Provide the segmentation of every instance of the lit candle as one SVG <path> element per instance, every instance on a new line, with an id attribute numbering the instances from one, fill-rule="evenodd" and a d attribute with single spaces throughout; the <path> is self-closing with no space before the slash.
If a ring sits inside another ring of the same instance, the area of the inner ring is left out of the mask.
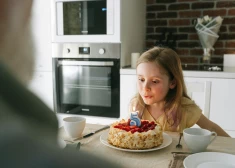
<path id="1" fill-rule="evenodd" d="M 130 124 L 131 125 L 133 125 L 131 126 L 135 125 L 139 127 L 140 125 L 141 127 L 141 121 L 139 117 L 138 116 L 138 112 L 137 111 L 135 112 L 131 112 L 130 121 L 131 119 Z"/>

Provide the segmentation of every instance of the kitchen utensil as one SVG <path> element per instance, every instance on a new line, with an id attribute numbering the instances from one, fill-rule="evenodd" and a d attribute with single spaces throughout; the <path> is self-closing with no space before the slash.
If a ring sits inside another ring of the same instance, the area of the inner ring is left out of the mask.
<path id="1" fill-rule="evenodd" d="M 230 72 L 234 72 L 235 68 L 235 54 L 224 54 L 223 64 L 224 68 L 224 71 Z"/>
<path id="2" fill-rule="evenodd" d="M 98 132 L 99 132 L 106 129 L 110 128 L 110 125 L 107 125 L 99 129 L 87 134 L 82 137 L 85 138 L 86 138 L 91 136 Z"/>
<path id="3" fill-rule="evenodd" d="M 235 155 L 225 153 L 215 152 L 202 152 L 194 154 L 188 156 L 184 159 L 183 164 L 185 168 L 219 168 L 234 168 L 235 162 Z"/>
<path id="4" fill-rule="evenodd" d="M 192 154 L 194 153 L 188 152 L 181 152 L 175 151 L 177 152 L 170 152 L 173 154 Z"/>
<path id="5" fill-rule="evenodd" d="M 78 116 L 76 116 L 71 117 L 67 117 L 63 118 L 63 125 L 66 133 L 72 138 L 76 138 L 80 137 L 84 130 L 86 122 L 86 118 Z"/>
<path id="6" fill-rule="evenodd" d="M 180 144 L 181 138 L 183 134 L 184 133 L 180 133 L 179 141 L 177 145 L 176 144 L 176 148 L 182 148 L 182 145 Z"/>
<path id="7" fill-rule="evenodd" d="M 184 129 L 183 134 L 184 136 L 184 140 L 189 149 L 194 153 L 201 152 L 205 151 L 208 145 L 217 137 L 217 133 L 216 132 L 212 132 L 208 130 L 200 128 L 186 128 L 188 129 Z"/>
<path id="8" fill-rule="evenodd" d="M 139 57 L 140 57 L 140 53 L 131 53 L 131 68 L 136 68 L 136 64 Z"/>

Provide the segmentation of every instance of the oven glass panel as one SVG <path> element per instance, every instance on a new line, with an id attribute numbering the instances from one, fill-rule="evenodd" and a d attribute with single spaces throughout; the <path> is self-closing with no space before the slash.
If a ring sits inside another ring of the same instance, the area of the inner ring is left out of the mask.
<path id="1" fill-rule="evenodd" d="M 60 78 L 63 84 L 60 89 L 62 98 L 62 103 L 65 104 L 90 105 L 88 106 L 101 106 L 110 107 L 111 105 L 111 81 L 110 77 L 111 71 L 111 67 L 100 67 L 78 66 L 62 66 L 60 69 L 61 72 L 59 73 L 61 76 Z"/>
<path id="2" fill-rule="evenodd" d="M 108 60 L 109 63 L 112 62 L 112 65 L 106 65 L 104 59 L 100 62 L 96 60 L 92 60 L 101 65 L 84 65 L 82 60 L 74 59 L 57 59 L 53 59 L 53 63 L 56 68 L 55 74 L 56 82 L 55 89 L 56 87 L 56 109 L 58 113 L 62 113 L 83 115 L 92 116 L 107 117 L 116 118 L 120 116 L 120 76 L 119 72 L 120 64 L 120 60 Z M 67 60 L 67 64 L 63 62 Z M 74 61 L 78 63 L 74 65 Z M 103 62 L 105 65 L 102 65 Z"/>
<path id="3" fill-rule="evenodd" d="M 64 35 L 90 35 L 95 34 L 93 35 L 102 34 L 107 34 L 106 26 L 107 24 L 107 11 L 106 0 L 94 0 L 92 1 L 75 1 L 63 2 L 63 19 L 64 31 Z"/>

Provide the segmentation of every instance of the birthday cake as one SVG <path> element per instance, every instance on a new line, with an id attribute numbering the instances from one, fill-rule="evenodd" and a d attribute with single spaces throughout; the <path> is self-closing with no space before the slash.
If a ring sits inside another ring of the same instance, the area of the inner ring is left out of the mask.
<path id="1" fill-rule="evenodd" d="M 126 120 L 123 119 L 114 123 L 110 126 L 110 128 L 108 136 L 108 141 L 111 145 L 122 148 L 131 149 L 137 149 L 141 150 L 142 149 L 147 149 L 159 146 L 163 143 L 163 135 L 162 128 L 154 122 L 155 121 L 150 122 L 147 120 L 140 120 L 135 113 L 132 113 L 130 119 Z"/>

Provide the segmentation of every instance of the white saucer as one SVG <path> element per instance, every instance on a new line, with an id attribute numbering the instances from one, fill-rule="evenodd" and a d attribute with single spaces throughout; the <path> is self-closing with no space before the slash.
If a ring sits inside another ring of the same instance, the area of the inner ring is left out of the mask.
<path id="1" fill-rule="evenodd" d="M 58 137 L 58 142 L 57 142 L 59 147 L 63 149 L 64 148 L 66 147 L 66 142 L 63 140 L 59 138 Z"/>
<path id="2" fill-rule="evenodd" d="M 154 151 L 164 148 L 168 146 L 172 143 L 172 139 L 171 136 L 167 135 L 169 134 L 163 133 L 163 142 L 160 146 L 149 149 L 138 150 L 130 149 L 119 148 L 112 145 L 108 143 L 107 139 L 108 137 L 108 133 L 107 131 L 105 132 L 100 136 L 100 140 L 103 145 L 104 143 L 104 145 L 114 149 L 128 152 L 147 152 Z"/>
<path id="3" fill-rule="evenodd" d="M 234 168 L 234 165 L 228 164 L 229 163 L 214 162 L 205 162 L 200 164 L 196 167 L 199 168 Z"/>
<path id="4" fill-rule="evenodd" d="M 217 152 L 201 152 L 203 153 L 198 153 L 190 155 L 185 158 L 183 162 L 185 168 L 209 168 L 211 167 L 216 168 L 220 167 L 227 168 L 235 168 L 235 155 L 223 153 Z"/>

